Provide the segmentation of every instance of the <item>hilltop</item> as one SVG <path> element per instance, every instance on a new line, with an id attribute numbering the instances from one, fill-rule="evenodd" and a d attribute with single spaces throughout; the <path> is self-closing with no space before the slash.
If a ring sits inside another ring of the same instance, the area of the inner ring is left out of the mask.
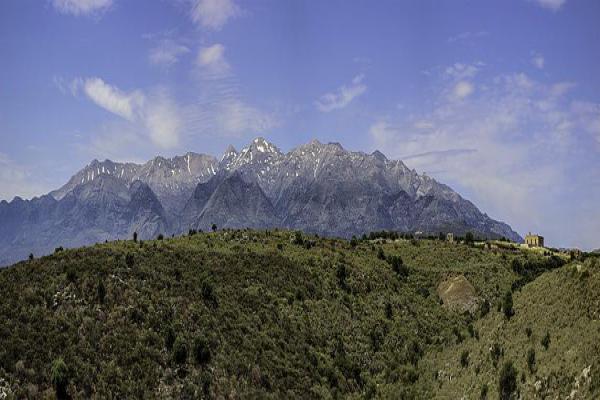
<path id="1" fill-rule="evenodd" d="M 575 398 L 594 398 L 600 394 L 598 357 L 600 292 L 598 258 L 566 264 L 561 259 L 526 252 L 481 248 L 435 240 L 385 239 L 391 235 L 373 235 L 371 240 L 337 240 L 286 231 L 226 230 L 161 240 L 112 242 L 71 250 L 61 250 L 50 256 L 23 262 L 0 271 L 0 320 L 0 393 L 19 398 L 51 398 L 56 392 L 76 398 L 384 398 L 479 397 L 485 383 L 489 398 L 497 398 L 499 373 L 505 361 L 512 361 L 517 369 L 516 390 L 529 398 L 538 379 L 549 397 L 577 391 Z M 523 367 L 529 347 L 536 349 L 535 374 Z M 488 348 L 493 341 L 502 348 L 494 367 Z M 507 292 L 515 304 L 509 320 L 505 315 Z M 547 331 L 551 339 L 547 351 L 539 343 Z"/>

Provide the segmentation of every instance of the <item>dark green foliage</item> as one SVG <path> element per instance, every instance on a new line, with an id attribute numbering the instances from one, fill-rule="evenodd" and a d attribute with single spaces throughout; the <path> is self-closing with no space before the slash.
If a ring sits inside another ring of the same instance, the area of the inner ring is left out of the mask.
<path id="1" fill-rule="evenodd" d="M 33 253 L 30 253 L 28 258 L 30 262 L 31 261 L 35 258 L 34 257 Z"/>
<path id="2" fill-rule="evenodd" d="M 213 223 L 211 227 L 212 231 L 215 232 L 216 232 L 218 228 L 217 229 L 217 225 Z"/>
<path id="3" fill-rule="evenodd" d="M 137 242 L 138 236 L 137 232 L 134 232 L 133 235 L 133 241 L 136 242 Z"/>
<path id="4" fill-rule="evenodd" d="M 193 349 L 193 355 L 194 359 L 197 364 L 202 365 L 208 364 L 211 360 L 211 352 L 210 345 L 207 340 L 203 337 L 198 337 L 194 340 Z"/>
<path id="5" fill-rule="evenodd" d="M 77 273 L 76 269 L 72 266 L 68 266 L 66 272 L 67 280 L 72 283 L 76 282 L 77 278 Z"/>
<path id="6" fill-rule="evenodd" d="M 408 268 L 403 262 L 402 258 L 399 256 L 390 256 L 387 258 L 387 262 L 391 265 L 392 269 L 399 277 L 403 278 L 407 277 L 409 273 Z"/>
<path id="7" fill-rule="evenodd" d="M 347 290 L 347 287 L 346 280 L 348 276 L 348 271 L 345 264 L 341 263 L 339 263 L 336 270 L 336 275 L 338 282 L 339 286 L 344 290 Z"/>
<path id="8" fill-rule="evenodd" d="M 206 303 L 214 307 L 218 306 L 218 301 L 213 284 L 210 280 L 206 279 L 201 282 L 201 293 L 202 297 Z"/>
<path id="9" fill-rule="evenodd" d="M 465 243 L 468 245 L 473 245 L 474 243 L 474 236 L 472 232 L 467 232 L 465 236 Z"/>
<path id="10" fill-rule="evenodd" d="M 294 235 L 294 238 L 293 243 L 297 245 L 303 245 L 304 241 L 302 236 L 302 232 L 298 231 L 296 231 Z"/>
<path id="11" fill-rule="evenodd" d="M 54 251 L 54 253 L 58 253 L 64 251 L 64 249 L 61 245 L 60 247 L 56 247 Z"/>
<path id="12" fill-rule="evenodd" d="M 464 368 L 468 367 L 469 363 L 469 351 L 465 350 L 461 353 L 460 362 L 461 366 Z"/>
<path id="13" fill-rule="evenodd" d="M 381 260 L 385 260 L 386 258 L 383 248 L 379 247 L 377 253 L 377 258 Z"/>
<path id="14" fill-rule="evenodd" d="M 279 251 L 283 251 L 284 247 L 282 243 L 277 243 L 277 248 Z"/>
<path id="15" fill-rule="evenodd" d="M 483 400 L 487 399 L 488 391 L 488 387 L 487 383 L 484 383 L 481 388 L 480 395 L 480 400 Z"/>
<path id="16" fill-rule="evenodd" d="M 480 317 L 484 317 L 489 313 L 490 309 L 490 302 L 486 299 L 481 303 L 480 310 Z"/>
<path id="17" fill-rule="evenodd" d="M 157 236 L 157 240 L 162 240 L 164 239 L 164 235 L 162 234 L 160 234 Z"/>
<path id="18" fill-rule="evenodd" d="M 352 248 L 356 248 L 357 244 L 358 246 L 358 241 L 356 237 L 356 236 L 353 235 L 350 241 L 350 245 Z"/>
<path id="19" fill-rule="evenodd" d="M 527 327 L 525 330 L 526 335 L 529 339 L 530 338 L 532 334 L 532 330 L 531 327 Z"/>
<path id="20" fill-rule="evenodd" d="M 174 361 L 178 364 L 182 364 L 187 361 L 188 353 L 187 344 L 184 338 L 178 336 L 175 340 L 173 347 L 173 357 Z"/>
<path id="21" fill-rule="evenodd" d="M 530 372 L 533 373 L 535 369 L 536 357 L 535 350 L 532 348 L 530 348 L 527 353 L 527 364 Z"/>
<path id="22" fill-rule="evenodd" d="M 106 290 L 103 279 L 98 282 L 97 289 L 97 294 L 98 302 L 101 304 L 103 304 L 105 300 L 106 294 Z"/>
<path id="23" fill-rule="evenodd" d="M 172 325 L 168 325 L 166 328 L 165 333 L 165 346 L 169 351 L 173 349 L 173 347 L 176 337 L 175 329 Z"/>
<path id="24" fill-rule="evenodd" d="M 491 347 L 490 355 L 494 366 L 495 368 L 500 358 L 503 354 L 503 350 L 501 346 L 497 343 L 494 342 Z"/>
<path id="25" fill-rule="evenodd" d="M 67 399 L 67 388 L 69 379 L 68 376 L 68 369 L 66 364 L 62 358 L 56 358 L 52 363 L 50 374 L 50 378 L 53 385 L 55 389 L 56 397 L 59 399 Z"/>
<path id="26" fill-rule="evenodd" d="M 499 396 L 501 400 L 510 400 L 513 396 L 517 389 L 517 372 L 512 362 L 513 361 L 506 361 L 501 369 L 498 384 Z"/>
<path id="27" fill-rule="evenodd" d="M 543 338 L 542 337 L 541 343 L 545 350 L 547 350 L 549 347 L 551 341 L 549 332 L 547 331 Z"/>
<path id="28" fill-rule="evenodd" d="M 386 303 L 385 308 L 385 314 L 387 319 L 392 319 L 393 317 L 393 309 L 391 304 L 390 303 Z"/>
<path id="29" fill-rule="evenodd" d="M 132 267 L 133 267 L 135 263 L 135 259 L 134 254 L 130 253 L 128 253 L 125 258 L 126 265 L 131 268 Z"/>
<path id="30" fill-rule="evenodd" d="M 508 291 L 507 291 L 504 296 L 502 305 L 502 309 L 506 318 L 509 319 L 514 315 L 513 304 L 512 292 Z"/>

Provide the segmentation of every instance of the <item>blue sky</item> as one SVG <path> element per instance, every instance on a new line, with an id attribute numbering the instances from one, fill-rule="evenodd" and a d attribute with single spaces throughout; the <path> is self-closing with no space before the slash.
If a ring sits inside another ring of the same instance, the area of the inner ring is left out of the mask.
<path id="1" fill-rule="evenodd" d="M 600 2 L 593 0 L 412 1 L 162 0 L 45 0 L 36 1 L 4 0 L 0 6 L 0 198 L 31 197 L 55 189 L 92 158 L 142 162 L 158 154 L 170 156 L 191 151 L 220 155 L 229 143 L 239 148 L 257 136 L 264 136 L 286 151 L 315 137 L 323 142 L 338 141 L 348 149 L 370 152 L 378 148 L 389 157 L 403 159 L 407 165 L 450 185 L 492 217 L 505 221 L 522 234 L 532 230 L 543 234 L 551 246 L 600 247 Z"/>

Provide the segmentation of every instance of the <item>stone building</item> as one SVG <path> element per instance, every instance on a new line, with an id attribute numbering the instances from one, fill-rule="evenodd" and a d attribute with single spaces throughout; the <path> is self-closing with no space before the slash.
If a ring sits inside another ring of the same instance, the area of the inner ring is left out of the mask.
<path id="1" fill-rule="evenodd" d="M 536 234 L 533 234 L 529 232 L 525 237 L 525 244 L 529 247 L 544 247 L 544 237 Z"/>

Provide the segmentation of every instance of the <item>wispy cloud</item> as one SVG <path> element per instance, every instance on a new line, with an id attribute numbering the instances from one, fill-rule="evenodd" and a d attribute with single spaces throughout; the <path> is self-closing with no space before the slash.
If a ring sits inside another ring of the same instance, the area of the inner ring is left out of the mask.
<path id="1" fill-rule="evenodd" d="M 229 20 L 241 15 L 241 8 L 232 0 L 192 0 L 191 18 L 196 23 L 203 28 L 209 30 L 220 30 Z"/>
<path id="2" fill-rule="evenodd" d="M 590 189 L 600 152 L 600 104 L 573 100 L 573 85 L 568 82 L 543 83 L 521 73 L 476 78 L 479 90 L 459 101 L 446 96 L 456 88 L 457 82 L 442 77 L 440 81 L 448 87 L 440 88 L 433 111 L 403 116 L 382 118 L 374 122 L 369 131 L 376 148 L 388 149 L 390 155 L 407 160 L 407 164 L 422 171 L 435 172 L 437 178 L 460 189 L 491 215 L 505 219 L 520 231 L 537 230 L 547 233 L 551 241 L 571 235 L 564 244 L 591 246 L 590 239 L 579 232 L 566 233 L 562 230 L 566 221 L 548 220 L 547 215 L 566 215 L 575 227 L 591 217 L 568 206 L 573 201 L 589 205 L 592 197 L 600 198 L 600 186 Z M 558 196 L 570 196 L 569 193 L 587 193 L 586 198 L 574 197 L 558 203 L 569 210 L 555 211 Z M 577 171 L 577 179 L 573 179 L 573 171 Z"/>
<path id="3" fill-rule="evenodd" d="M 533 1 L 542 7 L 553 11 L 558 11 L 566 2 L 566 0 L 531 0 L 529 1 Z"/>
<path id="4" fill-rule="evenodd" d="M 50 186 L 38 182 L 39 175 L 26 166 L 16 162 L 4 153 L 0 153 L 0 200 L 11 200 L 15 196 L 19 196 L 23 198 L 30 198 L 48 192 Z"/>
<path id="5" fill-rule="evenodd" d="M 155 145 L 161 148 L 172 148 L 178 145 L 181 125 L 179 109 L 175 102 L 166 90 L 158 89 L 148 95 L 140 90 L 125 92 L 113 85 L 108 84 L 98 77 L 90 78 L 76 78 L 70 86 L 81 90 L 92 102 L 104 109 L 128 121 L 140 131 L 144 131 Z"/>
<path id="6" fill-rule="evenodd" d="M 150 49 L 149 58 L 150 63 L 157 66 L 168 68 L 176 64 L 182 56 L 190 52 L 190 50 L 187 46 L 169 38 L 165 38 L 158 41 L 156 45 Z"/>
<path id="7" fill-rule="evenodd" d="M 353 78 L 352 82 L 348 85 L 344 85 L 340 87 L 334 92 L 330 92 L 323 95 L 315 102 L 315 105 L 320 112 L 329 112 L 337 109 L 341 109 L 347 106 L 356 98 L 363 94 L 367 89 L 367 85 L 363 83 L 364 78 L 364 74 L 360 74 Z"/>
<path id="8" fill-rule="evenodd" d="M 113 4 L 113 0 L 52 0 L 52 4 L 57 11 L 64 14 L 68 14 L 76 16 L 84 16 L 97 15 L 109 9 Z"/>
<path id="9" fill-rule="evenodd" d="M 545 59 L 540 53 L 534 52 L 532 54 L 531 62 L 535 67 L 539 69 L 543 69 L 545 65 Z"/>
<path id="10" fill-rule="evenodd" d="M 488 35 L 488 31 L 480 31 L 474 32 L 466 31 L 450 37 L 446 40 L 450 43 L 453 43 L 467 41 L 472 39 L 481 38 Z"/>
<path id="11" fill-rule="evenodd" d="M 225 47 L 221 44 L 218 43 L 213 45 L 205 47 L 201 47 L 198 52 L 196 59 L 196 64 L 200 69 L 203 79 L 217 79 L 225 77 L 230 73 L 230 66 L 225 57 Z"/>

